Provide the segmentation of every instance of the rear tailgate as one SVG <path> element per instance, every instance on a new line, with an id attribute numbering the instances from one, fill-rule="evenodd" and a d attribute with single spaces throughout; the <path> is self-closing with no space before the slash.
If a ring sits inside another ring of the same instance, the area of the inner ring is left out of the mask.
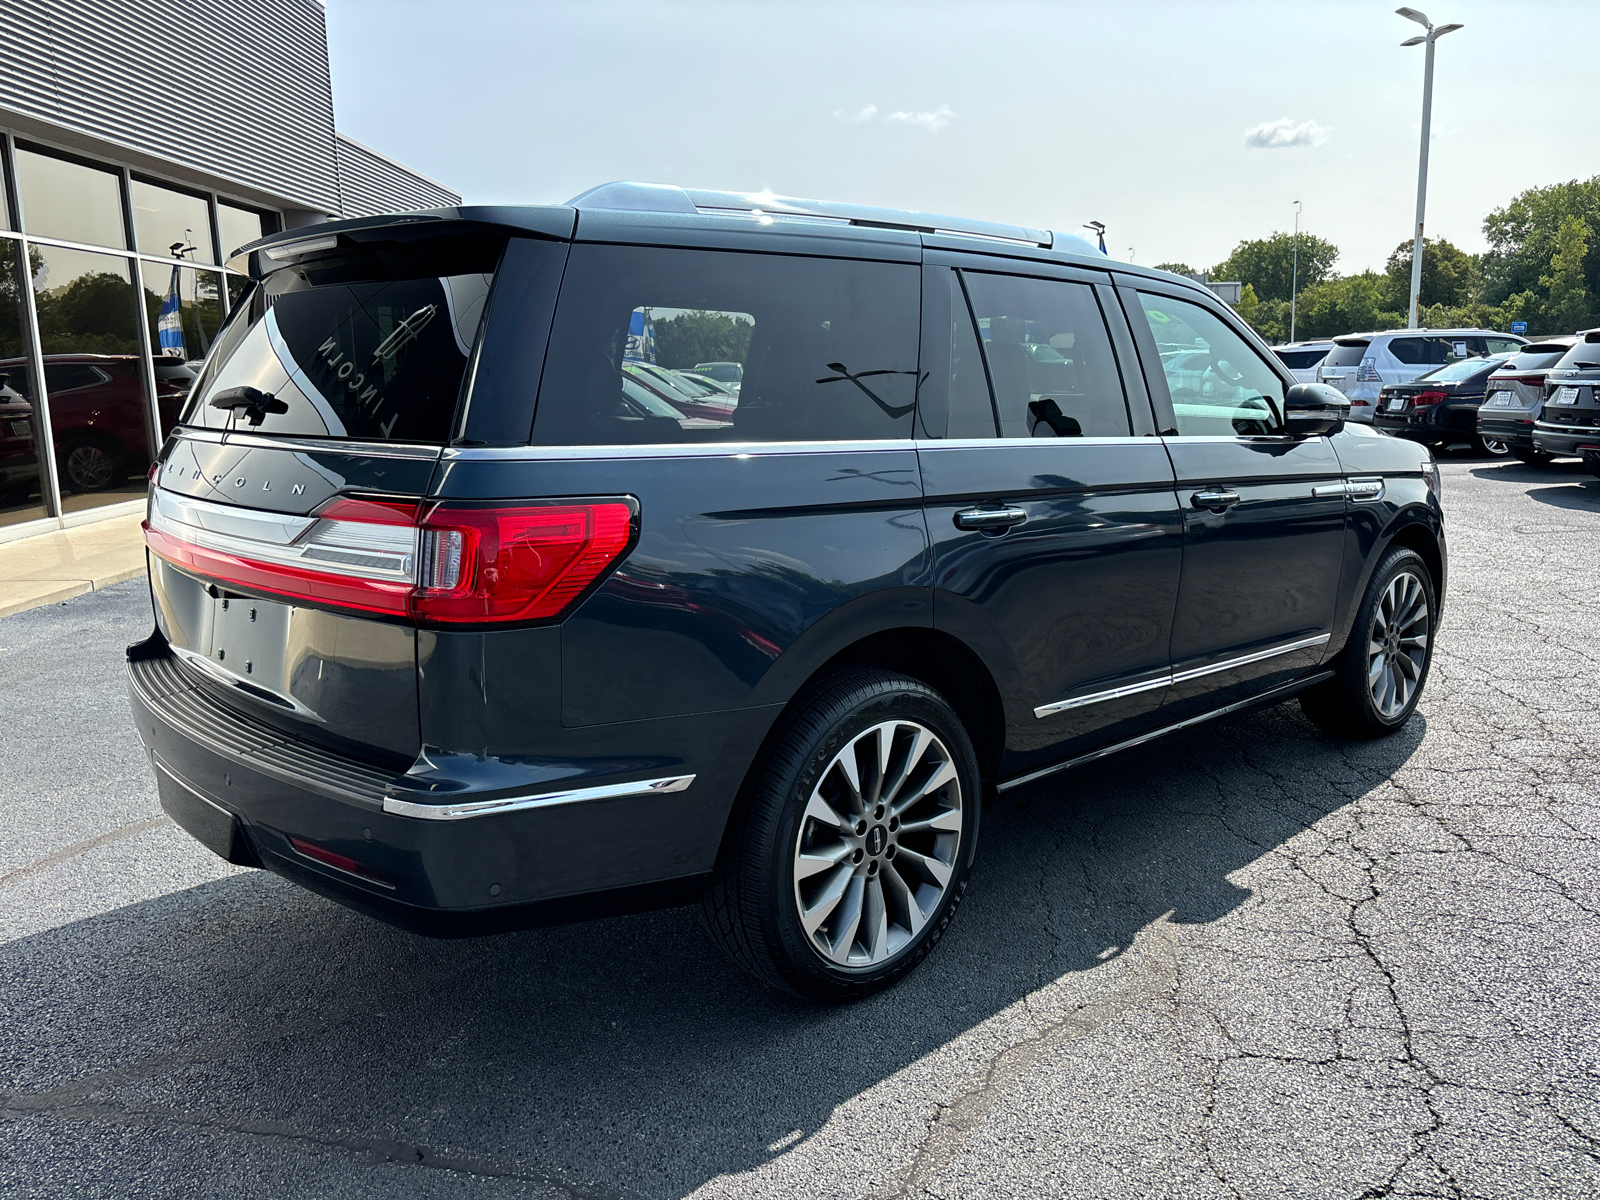
<path id="1" fill-rule="evenodd" d="M 369 758 L 410 762 L 420 749 L 415 621 L 410 605 L 419 577 L 422 505 L 444 446 L 452 440 L 460 396 L 506 234 L 461 221 L 450 229 L 368 228 L 271 246 L 251 257 L 271 270 L 229 321 L 154 474 L 146 530 L 157 623 L 173 652 L 219 696 L 285 729 Z"/>

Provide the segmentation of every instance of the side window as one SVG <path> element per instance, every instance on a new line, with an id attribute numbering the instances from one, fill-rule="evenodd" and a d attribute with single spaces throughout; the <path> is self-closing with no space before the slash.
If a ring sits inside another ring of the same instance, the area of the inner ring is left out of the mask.
<path id="1" fill-rule="evenodd" d="M 1522 343 L 1505 338 L 1490 337 L 1482 339 L 1485 344 L 1485 354 L 1495 354 L 1519 351 L 1522 347 Z"/>
<path id="2" fill-rule="evenodd" d="M 1131 434 L 1127 405 L 1106 327 L 1092 288 L 1087 284 L 975 272 L 962 272 L 986 361 L 1002 437 L 1125 437 Z"/>
<path id="3" fill-rule="evenodd" d="M 571 252 L 558 304 L 534 424 L 534 442 L 547 445 L 894 439 L 911 437 L 917 366 L 921 276 L 916 265 L 757 254 L 582 244 Z"/>
<path id="4" fill-rule="evenodd" d="M 994 438 L 998 434 L 992 398 L 977 335 L 965 293 L 957 273 L 952 270 L 950 274 L 951 290 L 951 315 L 949 413 L 947 436 L 951 438 Z"/>
<path id="5" fill-rule="evenodd" d="M 1140 292 L 1140 300 L 1155 341 L 1173 405 L 1179 436 L 1248 436 L 1274 433 L 1279 427 L 1285 388 L 1279 377 L 1236 332 L 1213 313 L 1198 304 Z"/>

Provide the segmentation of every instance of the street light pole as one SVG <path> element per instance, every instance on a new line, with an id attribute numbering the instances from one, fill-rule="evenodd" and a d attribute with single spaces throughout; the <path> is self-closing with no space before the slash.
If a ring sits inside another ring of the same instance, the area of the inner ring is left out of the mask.
<path id="1" fill-rule="evenodd" d="M 1291 311 L 1291 321 L 1290 342 L 1295 341 L 1297 289 L 1298 243 L 1298 227 L 1302 206 L 1300 201 L 1295 200 L 1295 215 L 1292 260 Z"/>
<path id="2" fill-rule="evenodd" d="M 1431 119 L 1431 106 L 1435 43 L 1438 38 L 1463 26 L 1458 23 L 1435 28 L 1423 13 L 1408 7 L 1400 7 L 1395 13 L 1426 27 L 1427 34 L 1403 41 L 1402 46 L 1425 45 L 1426 49 L 1416 214 L 1408 321 L 1408 328 L 1417 328 L 1422 269 L 1425 206 Z"/>

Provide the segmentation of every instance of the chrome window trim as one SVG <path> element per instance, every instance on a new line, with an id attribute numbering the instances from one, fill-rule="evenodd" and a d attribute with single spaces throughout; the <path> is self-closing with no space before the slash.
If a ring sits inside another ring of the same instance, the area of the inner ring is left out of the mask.
<path id="1" fill-rule="evenodd" d="M 1157 678 L 1051 703 L 1035 708 L 1034 715 L 1040 719 L 1060 712 L 1112 700 L 1189 681 L 1304 649 L 1327 644 L 1331 639 L 1331 632 L 1294 640 L 1220 662 L 1179 672 L 1169 672 Z"/>
<path id="2" fill-rule="evenodd" d="M 481 816 L 525 811 L 552 806 L 634 796 L 678 793 L 686 790 L 696 779 L 695 773 L 626 783 L 604 785 L 531 795 L 439 805 L 414 802 L 385 795 L 382 810 L 390 814 L 429 820 L 458 820 Z"/>
<path id="3" fill-rule="evenodd" d="M 1600 426 L 1587 426 L 1572 424 L 1570 425 L 1537 421 L 1533 424 L 1535 429 L 1555 433 L 1562 433 L 1586 435 L 1591 434 L 1600 434 Z"/>
<path id="4" fill-rule="evenodd" d="M 171 435 L 177 439 L 209 442 L 224 445 L 298 452 L 330 451 L 365 457 L 436 460 L 444 448 L 436 445 L 374 442 L 351 439 L 314 438 L 285 435 L 272 436 L 194 426 L 176 426 Z"/>
<path id="5" fill-rule="evenodd" d="M 575 446 L 445 447 L 443 461 L 537 461 L 543 459 L 589 459 L 699 457 L 752 457 L 777 454 L 813 454 L 817 453 L 911 451 L 918 445 L 912 438 L 889 440 L 778 442 L 672 443 L 626 445 L 612 444 Z"/>

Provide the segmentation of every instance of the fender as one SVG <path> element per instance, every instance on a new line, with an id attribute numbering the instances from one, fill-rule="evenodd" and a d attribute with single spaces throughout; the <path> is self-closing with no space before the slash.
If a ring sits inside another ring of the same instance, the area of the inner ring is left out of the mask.
<path id="1" fill-rule="evenodd" d="M 772 664 L 753 689 L 746 706 L 752 707 L 773 704 L 786 704 L 824 663 L 855 643 L 875 634 L 908 627 L 933 628 L 933 589 L 929 586 L 901 586 L 881 589 L 847 602 L 810 625 Z"/>
<path id="2" fill-rule="evenodd" d="M 1441 617 L 1444 608 L 1447 578 L 1447 557 L 1442 511 L 1421 475 L 1388 476 L 1383 500 L 1353 503 L 1347 518 L 1344 560 L 1334 626 L 1324 661 L 1329 661 L 1343 650 L 1351 631 L 1356 612 L 1378 562 L 1402 534 L 1408 529 L 1420 529 L 1437 555 L 1436 599 Z"/>

